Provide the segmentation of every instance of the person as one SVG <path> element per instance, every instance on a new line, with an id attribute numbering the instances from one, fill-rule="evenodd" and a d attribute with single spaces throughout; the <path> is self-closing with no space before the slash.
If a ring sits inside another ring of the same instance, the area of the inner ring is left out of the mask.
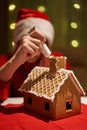
<path id="1" fill-rule="evenodd" d="M 0 57 L 0 101 L 2 101 L 9 97 L 10 96 L 22 96 L 22 95 L 18 90 L 18 89 L 26 78 L 27 76 L 30 72 L 35 66 L 49 66 L 49 62 L 48 58 L 43 55 L 41 45 L 42 47 L 42 42 L 46 43 L 47 46 L 51 49 L 53 42 L 55 33 L 54 32 L 54 28 L 51 22 L 50 21 L 49 17 L 45 14 L 36 10 L 26 9 L 22 8 L 24 9 L 20 9 L 18 15 L 15 29 L 14 30 L 14 34 L 13 36 L 15 44 L 15 50 L 13 54 L 12 55 L 6 54 L 2 54 Z M 63 54 L 61 53 L 56 52 L 52 52 L 52 55 L 57 56 L 63 56 Z M 70 69 L 70 66 L 67 60 L 67 64 L 65 68 Z"/>

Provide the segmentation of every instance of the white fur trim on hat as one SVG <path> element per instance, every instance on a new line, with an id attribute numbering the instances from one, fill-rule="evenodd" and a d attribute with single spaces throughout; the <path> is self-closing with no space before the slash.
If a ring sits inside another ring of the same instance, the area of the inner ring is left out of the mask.
<path id="1" fill-rule="evenodd" d="M 14 42 L 16 42 L 17 43 L 23 35 L 29 34 L 28 33 L 35 25 L 37 27 L 39 32 L 43 33 L 46 37 L 48 41 L 48 44 L 51 46 L 53 42 L 54 36 L 54 30 L 53 26 L 50 21 L 45 20 L 40 18 L 28 18 L 24 19 L 20 21 L 17 23 L 16 22 L 16 26 L 14 32 Z"/>

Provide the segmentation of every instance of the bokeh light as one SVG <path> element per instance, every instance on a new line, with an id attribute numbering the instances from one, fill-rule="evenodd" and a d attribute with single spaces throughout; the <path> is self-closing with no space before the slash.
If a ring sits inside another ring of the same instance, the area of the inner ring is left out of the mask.
<path id="1" fill-rule="evenodd" d="M 71 44 L 73 47 L 78 47 L 79 46 L 79 42 L 77 40 L 73 40 L 72 39 Z"/>
<path id="2" fill-rule="evenodd" d="M 9 4 L 9 11 L 13 11 L 16 7 L 16 5 L 15 4 L 11 4 L 10 6 Z"/>

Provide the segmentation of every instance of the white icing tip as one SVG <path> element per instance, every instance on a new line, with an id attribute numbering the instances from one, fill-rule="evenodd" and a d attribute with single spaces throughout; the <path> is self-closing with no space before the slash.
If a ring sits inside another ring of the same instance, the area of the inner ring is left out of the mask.
<path id="1" fill-rule="evenodd" d="M 42 54 L 46 57 L 50 57 L 51 53 L 51 52 L 47 46 L 43 41 L 42 43 Z"/>

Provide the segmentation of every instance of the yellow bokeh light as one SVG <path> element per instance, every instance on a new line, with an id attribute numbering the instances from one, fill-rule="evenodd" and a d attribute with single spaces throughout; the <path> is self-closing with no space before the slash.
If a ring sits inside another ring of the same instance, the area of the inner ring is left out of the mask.
<path id="1" fill-rule="evenodd" d="M 73 6 L 75 7 L 73 8 L 80 9 L 80 5 L 78 4 L 74 4 Z"/>
<path id="2" fill-rule="evenodd" d="M 13 30 L 14 30 L 15 26 L 15 23 L 11 23 L 10 25 L 10 29 Z"/>
<path id="3" fill-rule="evenodd" d="M 9 4 L 9 11 L 13 11 L 16 7 L 16 5 L 15 4 L 11 4 L 10 6 Z"/>
<path id="4" fill-rule="evenodd" d="M 43 12 L 47 11 L 45 10 L 47 9 L 43 6 L 39 6 L 38 9 L 38 11 Z"/>
<path id="5" fill-rule="evenodd" d="M 76 29 L 78 26 L 76 22 L 71 22 L 71 24 L 70 24 L 73 29 Z"/>
<path id="6" fill-rule="evenodd" d="M 15 46 L 15 44 L 12 40 L 11 46 L 12 45 L 13 48 Z"/>
<path id="7" fill-rule="evenodd" d="M 73 47 L 78 47 L 79 46 L 79 42 L 77 40 L 73 40 L 72 39 L 71 44 Z"/>

